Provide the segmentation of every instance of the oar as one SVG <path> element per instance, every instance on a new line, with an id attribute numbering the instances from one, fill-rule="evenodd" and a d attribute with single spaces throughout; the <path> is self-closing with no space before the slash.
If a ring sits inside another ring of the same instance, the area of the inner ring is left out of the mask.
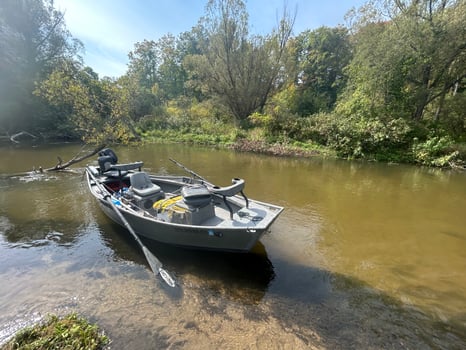
<path id="1" fill-rule="evenodd" d="M 171 158 L 168 159 L 178 166 L 189 173 L 193 176 L 194 176 L 201 180 L 208 185 L 214 187 L 214 185 L 198 174 L 184 166 L 184 165 L 175 160 Z"/>
<path id="2" fill-rule="evenodd" d="M 113 202 L 111 196 L 101 183 L 99 182 L 88 168 L 85 169 L 89 175 L 100 189 L 104 195 L 104 199 L 108 202 L 125 226 L 134 238 L 141 248 L 152 270 L 155 275 L 159 274 L 166 283 L 171 287 L 175 287 L 176 284 L 174 280 L 170 275 L 163 267 L 162 263 L 156 258 L 142 242 L 133 229 L 129 223 L 122 214 Z"/>

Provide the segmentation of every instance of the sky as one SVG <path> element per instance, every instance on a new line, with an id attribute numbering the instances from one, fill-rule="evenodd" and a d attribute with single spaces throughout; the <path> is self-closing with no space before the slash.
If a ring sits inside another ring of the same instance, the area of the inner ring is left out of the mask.
<path id="1" fill-rule="evenodd" d="M 145 39 L 156 41 L 163 36 L 169 33 L 175 36 L 183 32 L 190 31 L 205 13 L 205 6 L 209 0 L 54 0 L 55 8 L 65 13 L 66 26 L 74 38 L 79 39 L 84 45 L 85 49 L 83 56 L 85 65 L 89 66 L 102 77 L 118 77 L 126 73 L 128 61 L 128 53 L 133 50 L 135 43 L 141 42 Z M 296 18 L 294 28 L 295 35 L 307 30 L 312 30 L 322 26 L 334 27 L 340 24 L 345 25 L 345 14 L 352 8 L 359 8 L 368 0 L 245 0 L 247 11 L 249 15 L 250 32 L 256 34 L 269 34 L 275 26 L 285 4 L 293 13 L 296 8 Z"/>

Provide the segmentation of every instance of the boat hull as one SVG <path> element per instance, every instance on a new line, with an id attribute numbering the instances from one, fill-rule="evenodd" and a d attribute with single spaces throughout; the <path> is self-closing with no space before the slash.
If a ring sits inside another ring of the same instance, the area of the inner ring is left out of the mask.
<path id="1" fill-rule="evenodd" d="M 111 220 L 123 226 L 126 226 L 115 211 L 115 207 L 123 216 L 137 235 L 162 243 L 178 246 L 200 249 L 237 252 L 247 252 L 251 250 L 280 214 L 284 208 L 239 196 L 233 196 L 227 199 L 222 195 L 213 195 L 214 215 L 206 219 L 199 225 L 171 222 L 167 218 L 153 210 L 145 209 L 137 206 L 132 203 L 125 203 L 123 196 L 119 197 L 108 190 L 109 178 L 103 175 L 98 175 L 98 170 L 89 166 L 86 173 L 89 190 L 98 202 L 101 209 Z M 150 175 L 151 182 L 161 186 L 164 191 L 175 191 L 185 187 L 189 178 L 183 177 L 161 176 Z M 114 207 L 108 201 L 109 196 L 115 205 Z M 196 184 L 189 183 L 188 187 Z"/>
<path id="2" fill-rule="evenodd" d="M 131 226 L 138 235 L 161 243 L 184 247 L 199 249 L 224 251 L 239 252 L 246 252 L 250 251 L 266 231 L 266 229 L 257 229 L 253 227 L 240 229 L 228 228 L 206 227 L 166 223 L 157 221 L 121 210 L 121 212 Z M 112 220 L 122 226 L 124 225 L 113 210 L 106 201 L 99 200 L 99 204 L 103 212 Z"/>

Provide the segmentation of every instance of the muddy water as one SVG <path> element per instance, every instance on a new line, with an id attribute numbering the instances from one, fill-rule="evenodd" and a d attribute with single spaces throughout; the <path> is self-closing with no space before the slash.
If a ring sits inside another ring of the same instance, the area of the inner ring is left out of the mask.
<path id="1" fill-rule="evenodd" d="M 466 348 L 466 174 L 405 166 L 313 159 L 286 159 L 175 145 L 153 145 L 136 148 L 115 148 L 121 161 L 144 160 L 146 170 L 163 173 L 181 173 L 167 158 L 172 157 L 218 185 L 227 185 L 232 177 L 246 178 L 246 192 L 250 197 L 286 206 L 286 210 L 272 228 L 250 254 L 221 254 L 178 249 L 144 241 L 151 250 L 176 277 L 179 287 L 172 291 L 153 277 L 138 247 L 125 230 L 111 223 L 100 211 L 88 193 L 79 166 L 74 173 L 40 176 L 0 177 L 0 344 L 18 329 L 39 320 L 48 313 L 62 314 L 75 311 L 100 325 L 112 339 L 112 349 L 292 349 Z M 68 160 L 79 150 L 79 145 L 0 148 L 0 175 L 54 165 L 57 154 Z"/>

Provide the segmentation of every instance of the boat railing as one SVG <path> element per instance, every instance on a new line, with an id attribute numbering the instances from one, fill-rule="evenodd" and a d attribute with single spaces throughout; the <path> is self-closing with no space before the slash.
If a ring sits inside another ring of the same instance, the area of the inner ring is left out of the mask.
<path id="1" fill-rule="evenodd" d="M 222 196 L 224 203 L 229 210 L 230 214 L 230 218 L 233 219 L 233 210 L 227 200 L 227 197 L 232 197 L 240 193 L 244 199 L 246 204 L 246 208 L 250 207 L 249 206 L 249 201 L 243 190 L 245 186 L 245 182 L 244 179 L 236 178 L 232 178 L 232 185 L 224 187 L 214 186 L 208 188 L 214 194 Z"/>

